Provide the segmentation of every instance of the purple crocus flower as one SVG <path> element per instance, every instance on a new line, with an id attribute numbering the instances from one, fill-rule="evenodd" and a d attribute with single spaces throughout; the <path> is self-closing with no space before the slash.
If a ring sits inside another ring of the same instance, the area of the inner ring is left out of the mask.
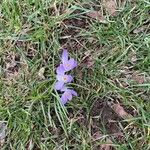
<path id="1" fill-rule="evenodd" d="M 71 70 L 77 66 L 77 62 L 72 58 L 68 59 L 68 53 L 66 49 L 63 50 L 61 61 L 62 59 L 62 64 L 59 65 L 56 70 L 57 76 L 56 74 L 57 81 L 55 85 L 55 89 L 60 91 L 64 93 L 62 94 L 61 99 L 61 103 L 64 105 L 65 104 L 72 99 L 73 96 L 77 96 L 77 93 L 72 89 L 68 89 L 66 86 L 66 84 L 71 82 L 73 79 L 74 78 L 70 75 L 65 74 L 66 72 Z"/>
<path id="2" fill-rule="evenodd" d="M 58 66 L 56 71 L 57 73 L 56 77 L 58 81 L 56 82 L 55 87 L 56 90 L 61 90 L 64 84 L 67 83 L 71 82 L 73 79 L 74 78 L 70 75 L 65 75 L 65 71 L 63 66 L 61 63 L 60 66 Z"/>
<path id="3" fill-rule="evenodd" d="M 56 73 L 60 75 L 64 75 L 65 71 L 64 66 L 63 68 L 63 64 L 61 64 L 57 67 L 56 72 Z"/>
<path id="4" fill-rule="evenodd" d="M 77 61 L 76 61 L 72 58 L 68 59 L 68 53 L 66 49 L 64 49 L 62 55 L 62 60 L 61 58 L 63 65 L 63 66 L 65 70 L 65 71 L 69 71 L 76 67 L 77 65 Z"/>
<path id="5" fill-rule="evenodd" d="M 76 91 L 75 91 L 71 89 L 66 88 L 68 87 L 63 87 L 61 91 L 65 91 L 64 92 L 61 97 L 61 103 L 64 105 L 65 104 L 72 99 L 73 96 L 77 96 L 77 95 Z"/>

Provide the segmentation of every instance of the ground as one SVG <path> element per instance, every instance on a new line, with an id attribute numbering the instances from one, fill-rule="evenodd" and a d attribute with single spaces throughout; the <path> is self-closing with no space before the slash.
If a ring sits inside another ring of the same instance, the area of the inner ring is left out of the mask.
<path id="1" fill-rule="evenodd" d="M 8 1 L 2 0 L 0 3 L 0 101 L 0 148 L 4 150 L 10 149 L 15 150 L 59 150 L 63 149 L 86 150 L 109 150 L 113 149 L 120 150 L 146 150 L 150 149 L 150 19 L 150 2 L 145 0 L 133 1 L 135 0 L 85 0 L 80 0 L 76 1 L 70 0 L 24 0 Z M 60 103 L 58 93 L 54 89 L 54 85 L 56 81 L 56 67 L 59 66 L 61 53 L 63 48 L 67 48 L 69 55 L 78 61 L 78 67 L 70 73 L 74 75 L 73 87 L 79 95 L 70 101 L 63 107 Z"/>

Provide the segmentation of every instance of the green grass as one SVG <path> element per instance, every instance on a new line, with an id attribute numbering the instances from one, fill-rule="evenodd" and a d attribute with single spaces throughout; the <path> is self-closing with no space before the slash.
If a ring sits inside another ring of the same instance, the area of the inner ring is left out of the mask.
<path id="1" fill-rule="evenodd" d="M 126 108 L 133 108 L 137 111 L 137 115 L 130 120 L 120 122 L 124 134 L 124 139 L 122 143 L 111 137 L 114 147 L 118 150 L 134 150 L 138 149 L 147 150 L 150 148 L 150 62 L 150 33 L 149 31 L 150 25 L 146 24 L 148 28 L 138 34 L 132 32 L 142 26 L 149 18 L 150 2 L 145 0 L 140 0 L 136 3 L 128 1 L 119 8 L 117 16 L 113 17 L 108 14 L 103 7 L 100 2 L 90 0 L 86 1 L 60 0 L 2 0 L 0 3 L 0 121 L 7 121 L 7 134 L 5 142 L 1 148 L 5 150 L 10 149 L 15 150 L 34 149 L 38 148 L 42 150 L 65 149 L 86 150 L 99 149 L 95 148 L 105 142 L 105 136 L 109 138 L 110 136 L 103 128 L 98 127 L 104 137 L 93 142 L 93 135 L 91 131 L 92 126 L 90 112 L 95 101 L 118 101 Z M 72 85 L 78 93 L 78 97 L 74 98 L 64 107 L 61 106 L 58 93 L 53 89 L 55 81 L 55 69 L 59 62 L 62 47 L 68 48 L 70 55 L 78 60 L 78 66 L 73 73 L 75 76 L 75 81 Z M 96 20 L 88 19 L 85 13 L 95 9 L 95 8 L 103 10 L 107 20 L 106 24 L 100 23 Z M 18 56 L 17 65 L 19 69 L 19 75 L 15 76 L 9 75 L 6 67 L 14 55 Z M 68 25 L 64 25 L 65 20 L 80 19 L 84 25 Z M 83 59 L 87 52 L 94 62 L 92 67 L 87 67 L 87 62 Z M 39 79 L 38 74 L 41 67 L 45 67 L 45 80 Z M 132 73 L 140 74 L 146 81 L 141 83 L 139 79 L 131 77 Z M 88 118 L 88 124 L 86 128 L 79 120 L 84 117 Z M 136 53 L 136 62 L 132 61 L 133 53 Z M 82 109 L 85 114 L 80 113 Z M 128 86 L 123 85 L 127 82 Z M 86 27 L 84 27 L 86 19 Z M 127 130 L 131 130 L 130 134 Z"/>

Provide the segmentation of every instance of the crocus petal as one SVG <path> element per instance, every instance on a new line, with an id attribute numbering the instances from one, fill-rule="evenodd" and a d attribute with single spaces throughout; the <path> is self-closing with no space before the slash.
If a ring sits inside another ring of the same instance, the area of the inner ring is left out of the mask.
<path id="1" fill-rule="evenodd" d="M 68 90 L 64 92 L 63 95 L 65 97 L 67 98 L 65 99 L 71 100 L 72 99 L 72 95 L 70 91 L 71 90 Z"/>
<path id="2" fill-rule="evenodd" d="M 70 100 L 72 99 L 72 95 L 70 91 L 66 91 L 65 93 L 69 101 Z"/>
<path id="3" fill-rule="evenodd" d="M 72 66 L 77 67 L 77 61 L 74 60 L 74 65 Z"/>
<path id="4" fill-rule="evenodd" d="M 56 82 L 54 87 L 55 87 L 56 90 L 61 90 L 62 86 L 63 88 L 64 82 L 59 81 L 57 82 Z"/>
<path id="5" fill-rule="evenodd" d="M 62 55 L 62 61 L 63 63 L 67 61 L 68 61 L 68 51 L 65 49 L 64 48 Z"/>
<path id="6" fill-rule="evenodd" d="M 61 99 L 61 103 L 62 105 L 66 104 L 68 100 L 66 96 L 63 94 L 62 93 Z"/>
<path id="7" fill-rule="evenodd" d="M 67 91 L 67 87 L 64 85 L 61 90 L 62 91 Z"/>
<path id="8" fill-rule="evenodd" d="M 74 78 L 70 75 L 56 75 L 57 80 L 65 83 L 71 82 L 73 79 Z"/>
<path id="9" fill-rule="evenodd" d="M 64 75 L 58 75 L 60 74 L 56 75 L 56 79 L 59 81 L 63 81 L 62 76 Z"/>
<path id="10" fill-rule="evenodd" d="M 73 78 L 71 75 L 67 75 L 68 80 L 67 81 L 67 82 L 71 82 L 73 79 Z"/>
<path id="11" fill-rule="evenodd" d="M 77 96 L 77 92 L 73 90 L 70 90 L 71 94 L 75 96 Z"/>
<path id="12" fill-rule="evenodd" d="M 63 63 L 63 64 L 65 71 L 69 71 L 76 67 L 77 66 L 77 62 L 72 58 L 70 60 Z"/>
<path id="13" fill-rule="evenodd" d="M 70 63 L 73 68 L 77 66 L 77 62 L 72 58 L 68 61 Z"/>
<path id="14" fill-rule="evenodd" d="M 60 64 L 57 68 L 56 72 L 58 73 L 56 74 L 63 75 L 65 72 L 65 68 L 64 70 L 63 64 Z"/>

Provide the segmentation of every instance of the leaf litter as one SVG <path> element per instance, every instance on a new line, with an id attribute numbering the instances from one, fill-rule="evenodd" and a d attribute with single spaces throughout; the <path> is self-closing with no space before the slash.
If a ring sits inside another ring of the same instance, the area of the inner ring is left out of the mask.
<path id="1" fill-rule="evenodd" d="M 21 76 L 23 74 L 27 75 L 25 76 L 29 75 L 28 69 L 28 65 L 27 63 L 20 55 L 13 52 L 8 53 L 4 54 L 4 56 L 2 62 L 3 62 L 2 65 L 3 63 L 2 67 L 4 71 L 4 80 L 6 80 L 8 84 L 11 84 L 13 80 L 14 81 L 18 80 Z"/>
<path id="2" fill-rule="evenodd" d="M 86 14 L 86 15 L 93 19 L 97 20 L 102 23 L 107 23 L 106 19 L 105 18 L 101 12 L 99 11 L 92 11 L 87 13 Z"/>
<path id="3" fill-rule="evenodd" d="M 8 53 L 10 54 L 6 54 L 4 60 L 5 65 L 5 69 L 6 71 L 5 72 L 6 78 L 12 80 L 10 79 L 17 78 L 19 74 L 20 64 L 19 65 L 20 60 L 20 56 L 15 54 L 16 53 Z"/>
<path id="4" fill-rule="evenodd" d="M 114 138 L 119 142 L 125 142 L 124 136 L 124 132 L 120 125 L 120 123 L 122 127 L 126 127 L 126 126 L 128 122 L 121 122 L 125 119 L 129 119 L 133 118 L 133 115 L 132 115 L 135 110 L 131 107 L 127 107 L 118 102 L 121 100 L 115 100 L 118 97 L 114 98 L 112 97 L 114 100 L 114 101 L 110 102 L 108 98 L 98 99 L 95 101 L 91 109 L 90 114 L 89 114 L 92 119 L 91 123 L 90 123 L 92 126 L 92 135 L 94 135 L 94 140 L 103 140 L 101 139 L 105 136 L 103 135 L 108 135 L 110 141 Z M 110 144 L 103 145 L 110 148 L 112 148 L 113 143 Z M 105 131 L 103 134 L 102 131 Z"/>
<path id="5" fill-rule="evenodd" d="M 109 14 L 109 15 L 114 16 L 118 15 L 117 14 L 117 5 L 115 0 L 103 0 L 103 3 L 104 7 Z"/>
<path id="6" fill-rule="evenodd" d="M 108 14 L 112 16 L 116 16 L 117 14 L 117 4 L 115 0 L 103 0 L 102 4 L 106 11 L 107 13 L 108 11 Z M 105 16 L 102 10 L 101 12 L 99 7 L 99 10 L 97 10 L 91 11 L 86 13 L 86 15 L 93 19 L 97 20 L 101 23 L 108 23 L 106 19 L 106 14 Z"/>
<path id="7" fill-rule="evenodd" d="M 117 114 L 122 118 L 127 119 L 128 118 L 132 118 L 132 115 L 127 113 L 123 107 L 118 103 L 119 104 L 114 104 L 112 107 L 116 114 Z"/>

